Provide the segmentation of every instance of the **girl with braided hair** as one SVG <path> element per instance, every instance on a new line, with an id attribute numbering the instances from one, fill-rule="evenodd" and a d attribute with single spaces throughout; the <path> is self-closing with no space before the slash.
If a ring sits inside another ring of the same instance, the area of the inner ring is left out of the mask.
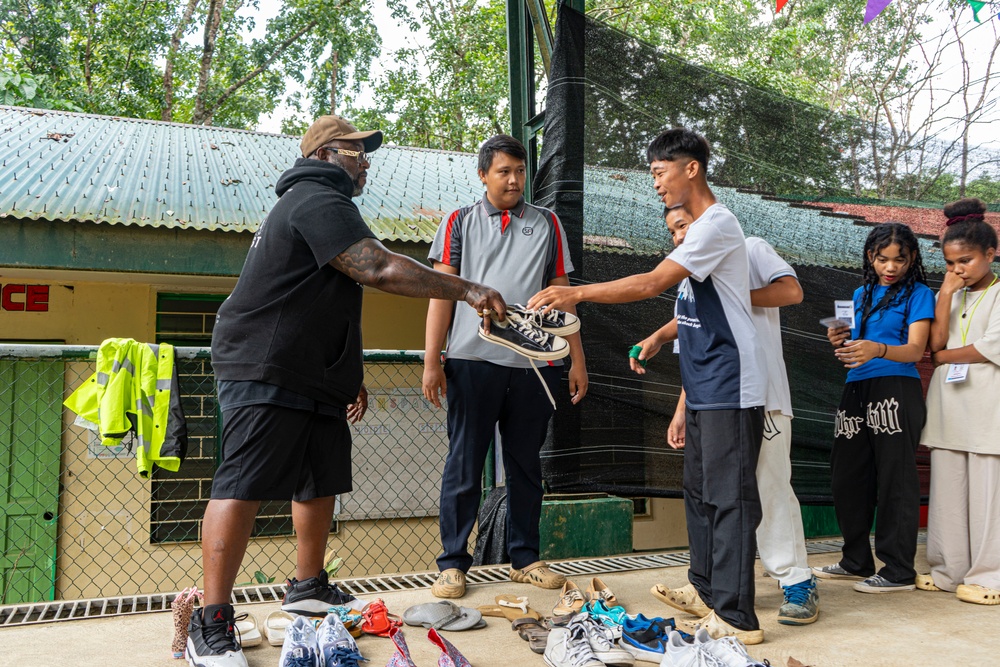
<path id="1" fill-rule="evenodd" d="M 905 224 L 890 222 L 877 225 L 866 239 L 863 256 L 864 284 L 854 292 L 855 326 L 827 330 L 837 358 L 850 370 L 836 416 L 835 439 L 831 459 L 831 478 L 836 516 L 845 542 L 840 563 L 813 570 L 818 578 L 856 580 L 854 589 L 867 594 L 914 590 L 915 571 L 913 566 L 919 521 L 919 484 L 915 456 L 926 414 L 920 379 L 915 364 L 925 351 L 934 314 L 934 297 L 926 282 L 918 241 Z M 884 564 L 877 574 L 868 538 L 878 508 L 874 552 Z"/>
<path id="2" fill-rule="evenodd" d="M 931 327 L 930 346 L 936 368 L 927 395 L 928 419 L 920 441 L 931 449 L 931 476 L 927 550 L 931 574 L 917 576 L 916 585 L 921 589 L 953 592 L 964 602 L 988 605 L 1000 605 L 1000 442 L 996 437 L 1000 423 L 995 401 L 1000 394 L 1000 285 L 991 265 L 998 246 L 997 232 L 983 220 L 986 206 L 981 200 L 969 198 L 951 203 L 943 209 L 949 220 L 941 243 L 947 271 L 938 295 L 935 320 Z"/>

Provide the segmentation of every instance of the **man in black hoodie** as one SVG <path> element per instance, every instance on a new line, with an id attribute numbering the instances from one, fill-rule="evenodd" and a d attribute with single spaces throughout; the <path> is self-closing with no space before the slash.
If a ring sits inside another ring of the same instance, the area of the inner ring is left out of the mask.
<path id="1" fill-rule="evenodd" d="M 247 667 L 233 630 L 234 614 L 230 598 L 261 500 L 292 500 L 292 515 L 298 546 L 296 575 L 288 581 L 282 610 L 323 617 L 331 605 L 350 604 L 355 599 L 328 582 L 323 562 L 337 494 L 351 491 L 351 438 L 349 424 L 361 419 L 367 408 L 367 393 L 363 385 L 361 318 L 363 285 L 405 296 L 464 301 L 481 313 L 506 315 L 502 295 L 487 287 L 433 270 L 386 249 L 368 228 L 351 198 L 361 195 L 367 179 L 368 155 L 382 145 L 381 131 L 360 132 L 339 116 L 322 116 L 308 130 L 301 141 L 302 158 L 280 177 L 275 187 L 279 200 L 255 233 L 236 288 L 218 311 L 212 342 L 212 358 L 223 416 L 222 463 L 216 471 L 203 525 L 204 606 L 192 615 L 186 654 L 190 663 L 199 667 Z"/>

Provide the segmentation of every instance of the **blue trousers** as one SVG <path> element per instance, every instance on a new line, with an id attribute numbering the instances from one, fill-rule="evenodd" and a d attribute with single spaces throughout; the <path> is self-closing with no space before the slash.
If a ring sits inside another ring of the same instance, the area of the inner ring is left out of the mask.
<path id="1" fill-rule="evenodd" d="M 506 367 L 483 361 L 449 359 L 444 366 L 447 383 L 449 452 L 445 463 L 440 494 L 440 529 L 443 552 L 436 562 L 440 571 L 454 567 L 467 572 L 473 560 L 468 551 L 468 540 L 477 518 L 481 496 L 481 481 L 487 454 L 497 423 L 501 435 L 507 492 L 507 546 L 513 568 L 522 568 L 539 560 L 539 524 L 543 492 L 539 453 L 546 437 L 547 428 L 553 409 L 537 376 L 531 369 Z M 553 395 L 559 388 L 562 366 L 546 366 L 539 369 Z"/>

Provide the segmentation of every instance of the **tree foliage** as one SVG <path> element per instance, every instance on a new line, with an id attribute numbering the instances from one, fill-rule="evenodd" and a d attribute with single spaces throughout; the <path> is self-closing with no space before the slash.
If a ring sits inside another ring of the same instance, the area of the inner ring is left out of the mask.
<path id="1" fill-rule="evenodd" d="M 510 131 L 506 49 L 505 4 L 503 0 L 446 0 L 416 0 L 410 7 L 402 0 L 388 0 L 395 15 L 407 22 L 412 31 L 426 30 L 427 44 L 398 48 L 391 59 L 398 64 L 372 83 L 374 102 L 369 108 L 353 108 L 352 117 L 369 125 L 382 127 L 393 142 L 405 145 L 461 151 L 473 151 L 481 141 L 494 134 Z"/>
<path id="2" fill-rule="evenodd" d="M 247 38 L 255 26 L 258 0 L 0 0 L 1 55 L 20 63 L 22 75 L 45 80 L 48 97 L 29 102 L 42 107 L 51 98 L 89 112 L 253 129 L 262 115 L 272 112 L 283 99 L 288 77 L 316 93 L 315 110 L 328 111 L 342 93 L 365 78 L 369 64 L 380 48 L 380 40 L 371 20 L 370 0 L 285 0 L 276 16 L 267 21 L 262 37 Z"/>

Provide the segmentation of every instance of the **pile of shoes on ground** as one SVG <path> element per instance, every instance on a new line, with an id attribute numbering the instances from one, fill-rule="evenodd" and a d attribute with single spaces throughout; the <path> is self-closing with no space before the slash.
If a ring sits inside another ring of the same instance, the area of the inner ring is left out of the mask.
<path id="1" fill-rule="evenodd" d="M 246 649 L 260 645 L 265 637 L 271 646 L 281 646 L 278 667 L 358 667 L 365 661 L 356 639 L 365 635 L 390 638 L 396 650 L 386 667 L 414 667 L 402 628 L 403 624 L 428 628 L 427 638 L 441 651 L 437 667 L 471 667 L 469 662 L 454 645 L 440 635 L 438 631 L 459 631 L 487 627 L 479 610 L 458 606 L 448 601 L 421 604 L 408 608 L 402 618 L 390 613 L 382 599 L 366 602 L 344 592 L 322 575 L 314 580 L 303 582 L 290 581 L 281 609 L 268 615 L 262 629 L 250 613 L 236 613 L 232 620 L 239 648 Z M 196 587 L 177 594 L 173 603 L 175 633 L 172 647 L 175 659 L 185 657 L 188 625 L 195 603 L 202 601 Z M 297 586 L 309 589 L 309 593 L 301 596 L 295 594 Z"/>
<path id="2" fill-rule="evenodd" d="M 762 663 L 751 658 L 742 642 L 731 636 L 713 639 L 705 627 L 692 628 L 693 634 L 680 630 L 673 618 L 647 617 L 642 614 L 629 615 L 611 590 L 599 578 L 593 578 L 587 590 L 583 591 L 571 581 L 566 582 L 551 617 L 544 618 L 527 605 L 527 598 L 497 595 L 495 608 L 479 608 L 488 615 L 502 615 L 512 622 L 512 626 L 535 653 L 543 653 L 546 664 L 552 667 L 631 667 L 640 661 L 659 664 L 663 667 L 762 667 Z"/>

